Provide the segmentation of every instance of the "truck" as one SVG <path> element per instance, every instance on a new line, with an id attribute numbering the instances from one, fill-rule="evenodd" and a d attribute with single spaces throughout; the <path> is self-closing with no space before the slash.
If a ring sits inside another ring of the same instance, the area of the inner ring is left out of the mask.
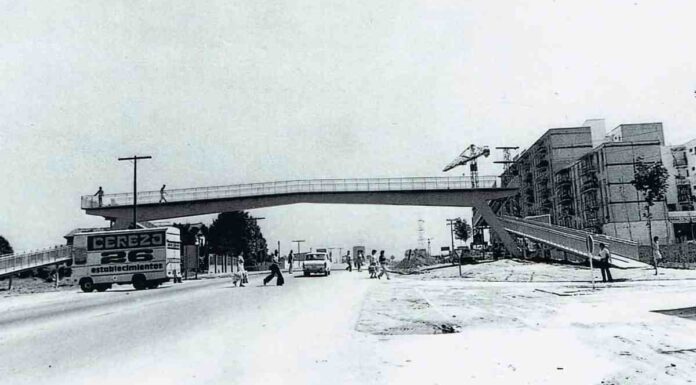
<path id="1" fill-rule="evenodd" d="M 105 291 L 115 284 L 122 285 L 131 284 L 136 290 L 153 289 L 167 281 L 179 279 L 181 270 L 180 237 L 179 229 L 174 227 L 157 227 L 144 229 L 99 231 L 74 234 L 72 238 L 73 257 L 72 266 L 72 278 L 84 292 Z"/>

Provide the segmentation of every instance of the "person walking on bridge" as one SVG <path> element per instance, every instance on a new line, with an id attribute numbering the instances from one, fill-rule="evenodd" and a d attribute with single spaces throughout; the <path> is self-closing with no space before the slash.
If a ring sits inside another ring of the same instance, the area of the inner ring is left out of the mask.
<path id="1" fill-rule="evenodd" d="M 166 188 L 166 184 L 163 184 L 163 185 L 160 190 L 160 199 L 159 203 L 166 203 L 167 201 L 165 197 L 166 194 L 165 189 Z"/>
<path id="2" fill-rule="evenodd" d="M 613 282 L 612 276 L 610 272 L 611 254 L 609 250 L 604 243 L 599 243 L 599 253 L 600 261 L 599 266 L 601 271 L 602 277 L 603 282 Z"/>
<path id="3" fill-rule="evenodd" d="M 102 201 L 104 193 L 102 186 L 99 186 L 98 191 L 93 195 L 98 197 L 98 207 L 102 207 Z"/>
<path id="4" fill-rule="evenodd" d="M 278 277 L 277 278 L 276 282 L 277 286 L 282 286 L 284 283 L 284 279 L 278 265 L 278 259 L 277 257 L 273 257 L 273 261 L 270 267 L 271 274 L 264 278 L 263 282 L 265 287 L 269 281 L 270 282 L 274 277 Z"/>

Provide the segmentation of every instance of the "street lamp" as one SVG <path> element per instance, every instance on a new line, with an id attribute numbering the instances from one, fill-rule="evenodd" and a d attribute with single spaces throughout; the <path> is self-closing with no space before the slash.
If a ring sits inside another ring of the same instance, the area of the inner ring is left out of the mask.
<path id="1" fill-rule="evenodd" d="M 453 236 L 454 232 L 454 224 L 461 218 L 455 218 L 453 219 L 446 219 L 448 223 L 448 226 L 450 226 L 451 234 L 451 250 L 450 254 L 452 257 L 452 262 L 454 262 L 453 256 L 457 254 L 454 253 L 454 240 Z M 461 260 L 462 258 L 460 256 L 459 261 L 459 272 L 460 278 L 462 274 L 461 271 Z"/>
<path id="2" fill-rule="evenodd" d="M 431 251 L 431 240 L 435 239 L 433 238 L 429 238 L 431 237 L 427 238 L 428 246 L 428 256 L 432 256 Z"/>
<path id="3" fill-rule="evenodd" d="M 297 252 L 299 255 L 300 251 L 300 243 L 302 243 L 306 241 L 304 240 L 293 240 L 292 242 L 298 243 L 297 244 L 297 248 L 298 250 Z"/>
<path id="4" fill-rule="evenodd" d="M 137 229 L 137 164 L 138 160 L 147 159 L 151 159 L 151 156 L 139 156 L 135 155 L 132 157 L 121 157 L 117 159 L 120 161 L 132 160 L 134 165 L 133 182 L 133 229 Z"/>
<path id="5" fill-rule="evenodd" d="M 198 279 L 198 274 L 200 266 L 200 259 L 201 249 L 204 250 L 205 242 L 206 241 L 205 236 L 197 232 L 196 236 L 196 240 L 197 250 L 196 257 L 195 262 L 196 260 L 195 273 L 195 279 Z"/>

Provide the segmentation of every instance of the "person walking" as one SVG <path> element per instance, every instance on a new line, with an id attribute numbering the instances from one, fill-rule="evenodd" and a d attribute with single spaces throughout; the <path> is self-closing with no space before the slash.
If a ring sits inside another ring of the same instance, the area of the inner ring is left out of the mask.
<path id="1" fill-rule="evenodd" d="M 358 253 L 355 260 L 355 264 L 358 272 L 361 272 L 361 268 L 363 263 L 364 258 L 363 256 L 363 252 L 362 250 L 358 250 Z"/>
<path id="2" fill-rule="evenodd" d="M 294 259 L 293 252 L 291 249 L 288 255 L 288 261 L 289 265 L 288 270 L 288 274 L 293 274 L 293 265 Z"/>
<path id="3" fill-rule="evenodd" d="M 347 267 L 344 269 L 350 272 L 352 272 L 352 265 L 351 260 L 350 251 L 347 251 L 346 259 Z"/>
<path id="4" fill-rule="evenodd" d="M 379 260 L 380 274 L 376 277 L 380 280 L 382 275 L 385 275 L 388 280 L 390 279 L 386 266 L 387 262 L 386 258 L 384 255 L 384 250 L 381 250 L 380 253 Z"/>
<path id="5" fill-rule="evenodd" d="M 237 259 L 237 272 L 233 274 L 233 283 L 236 288 L 238 281 L 239 283 L 239 287 L 245 287 L 244 285 L 246 276 L 246 272 L 244 267 L 244 263 L 243 252 Z"/>
<path id="6" fill-rule="evenodd" d="M 270 269 L 271 273 L 266 277 L 263 279 L 264 287 L 269 282 L 275 277 L 277 277 L 277 278 L 276 282 L 277 286 L 282 286 L 284 283 L 284 279 L 278 265 L 278 261 L 277 257 L 273 257 L 272 263 L 270 267 Z"/>
<path id="7" fill-rule="evenodd" d="M 369 265 L 368 270 L 370 274 L 370 278 L 377 278 L 377 271 L 376 258 L 375 253 L 376 255 L 376 250 L 372 250 L 371 254 L 368 258 L 369 262 Z"/>
<path id="8" fill-rule="evenodd" d="M 160 199 L 159 203 L 166 203 L 167 201 L 165 197 L 166 194 L 165 189 L 166 188 L 166 184 L 163 184 L 163 185 L 160 190 Z"/>
<path id="9" fill-rule="evenodd" d="M 102 201 L 104 193 L 102 186 L 99 186 L 98 191 L 93 195 L 98 197 L 98 207 L 102 207 Z"/>
<path id="10" fill-rule="evenodd" d="M 603 282 L 613 282 L 613 279 L 610 270 L 611 254 L 609 250 L 604 243 L 599 243 L 599 255 L 600 259 L 599 263 Z"/>
<path id="11" fill-rule="evenodd" d="M 658 273 L 658 262 L 662 260 L 662 256 L 659 243 L 659 237 L 654 235 L 653 240 L 653 260 L 655 271 L 655 275 L 659 274 Z"/>

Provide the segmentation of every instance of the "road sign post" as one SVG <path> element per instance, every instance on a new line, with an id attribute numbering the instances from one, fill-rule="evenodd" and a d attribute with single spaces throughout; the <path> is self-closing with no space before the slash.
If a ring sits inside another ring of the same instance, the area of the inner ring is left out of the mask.
<path id="1" fill-rule="evenodd" d="M 592 236 L 588 235 L 586 239 L 586 244 L 589 262 L 590 266 L 591 274 L 592 287 L 594 291 L 595 288 L 595 281 L 593 267 L 593 258 L 594 244 L 594 240 Z"/>

